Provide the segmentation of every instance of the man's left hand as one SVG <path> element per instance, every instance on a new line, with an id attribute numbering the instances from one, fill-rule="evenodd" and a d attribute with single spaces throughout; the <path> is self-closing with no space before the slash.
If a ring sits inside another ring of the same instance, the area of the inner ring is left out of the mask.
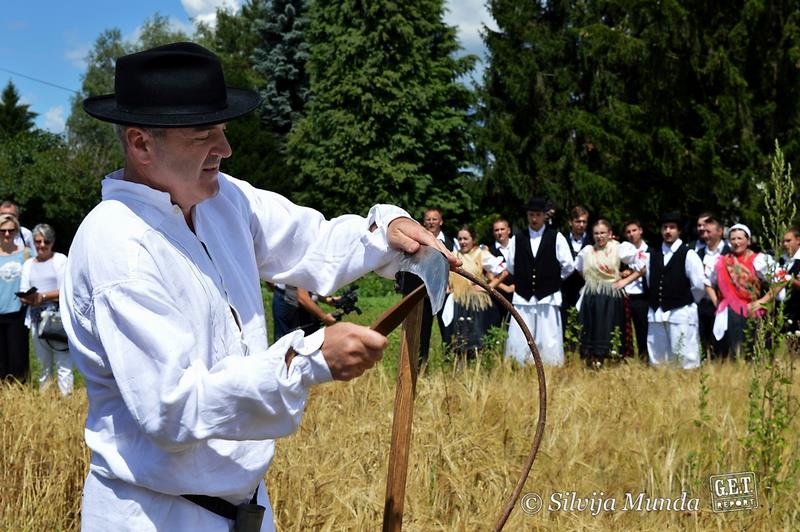
<path id="1" fill-rule="evenodd" d="M 417 222 L 409 218 L 402 217 L 394 219 L 388 226 L 387 234 L 390 247 L 412 254 L 418 251 L 421 245 L 427 245 L 435 248 L 444 254 L 452 268 L 461 266 L 462 262 L 451 253 L 441 241 L 434 236 Z"/>

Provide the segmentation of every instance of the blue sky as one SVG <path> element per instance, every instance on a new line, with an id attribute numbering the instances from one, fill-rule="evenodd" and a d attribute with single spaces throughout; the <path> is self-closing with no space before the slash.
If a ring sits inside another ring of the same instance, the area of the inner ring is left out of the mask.
<path id="1" fill-rule="evenodd" d="M 132 2 L 102 0 L 8 0 L 3 3 L 3 14 L 0 23 L 0 89 L 11 79 L 20 94 L 22 102 L 30 105 L 30 110 L 37 113 L 36 126 L 55 132 L 62 132 L 69 112 L 71 92 L 79 89 L 85 66 L 84 58 L 101 32 L 115 27 L 120 29 L 124 39 L 134 39 L 143 21 L 157 12 L 169 18 L 175 26 L 181 27 L 190 35 L 193 30 L 193 20 L 211 20 L 217 6 L 225 4 L 236 9 L 242 0 L 139 0 Z M 484 5 L 484 0 L 447 0 L 448 7 L 447 22 L 459 28 L 459 36 L 465 51 L 483 56 L 484 49 L 478 32 L 484 23 L 492 27 L 493 23 Z"/>

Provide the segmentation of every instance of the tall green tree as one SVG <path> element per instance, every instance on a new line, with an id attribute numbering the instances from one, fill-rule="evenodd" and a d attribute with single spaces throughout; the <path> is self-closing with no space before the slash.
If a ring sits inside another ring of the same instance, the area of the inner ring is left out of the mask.
<path id="1" fill-rule="evenodd" d="M 443 2 L 439 0 L 411 0 L 401 3 L 385 0 L 371 2 L 318 2 L 312 4 L 308 37 L 312 52 L 308 68 L 311 95 L 304 119 L 290 132 L 288 148 L 290 164 L 297 169 L 295 198 L 330 215 L 346 212 L 363 212 L 374 202 L 392 202 L 419 214 L 424 206 L 436 204 L 451 217 L 470 207 L 463 170 L 469 158 L 469 125 L 468 112 L 472 95 L 457 79 L 472 68 L 475 57 L 454 58 L 459 49 L 455 30 L 443 22 Z"/>
<path id="2" fill-rule="evenodd" d="M 258 30 L 259 23 L 266 18 L 267 5 L 261 0 L 249 0 L 236 12 L 223 9 L 217 10 L 215 27 L 202 25 L 197 29 L 200 42 L 218 54 L 222 63 L 227 85 L 260 91 L 267 84 L 269 71 L 263 74 L 254 64 L 254 51 L 263 45 L 262 38 Z M 285 164 L 285 157 L 280 136 L 275 133 L 268 123 L 262 121 L 257 111 L 228 123 L 226 133 L 234 154 L 223 163 L 223 171 L 249 181 L 255 186 L 284 194 L 291 193 L 291 184 Z"/>
<path id="3" fill-rule="evenodd" d="M 730 219 L 748 215 L 757 202 L 754 186 L 763 177 L 773 137 L 788 139 L 787 152 L 796 154 L 798 69 L 789 66 L 798 52 L 798 9 L 789 2 L 738 1 L 720 4 L 614 0 L 602 2 L 550 2 L 494 0 L 489 5 L 500 30 L 485 32 L 490 61 L 484 77 L 479 117 L 483 124 L 477 144 L 485 162 L 483 185 L 488 203 L 496 205 L 510 197 L 523 198 L 532 193 L 547 195 L 564 208 L 579 202 L 618 223 L 628 216 L 638 216 L 653 226 L 659 211 L 670 209 L 692 214 L 709 209 L 717 210 Z"/>
<path id="4" fill-rule="evenodd" d="M 306 37 L 309 21 L 308 16 L 309 0 L 266 0 L 262 18 L 256 21 L 255 26 L 259 36 L 259 41 L 253 53 L 254 68 L 267 80 L 260 92 L 264 102 L 261 108 L 262 119 L 279 135 L 285 136 L 303 115 L 308 97 L 309 82 L 305 67 L 310 57 L 310 47 Z"/>
<path id="5" fill-rule="evenodd" d="M 33 121 L 37 114 L 29 111 L 29 105 L 19 103 L 19 94 L 11 81 L 9 81 L 0 96 L 0 140 L 7 139 L 12 137 L 20 133 L 25 133 L 32 129 L 34 125 Z"/>

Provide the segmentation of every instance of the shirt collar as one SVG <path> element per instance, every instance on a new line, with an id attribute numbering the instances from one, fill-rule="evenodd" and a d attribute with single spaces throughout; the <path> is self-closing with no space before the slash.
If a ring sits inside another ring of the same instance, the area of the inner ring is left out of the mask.
<path id="1" fill-rule="evenodd" d="M 586 236 L 585 232 L 577 238 L 575 238 L 571 230 L 569 233 L 571 242 L 581 243 L 585 240 Z"/>
<path id="2" fill-rule="evenodd" d="M 800 248 L 791 258 L 791 260 L 800 260 Z"/>
<path id="3" fill-rule="evenodd" d="M 678 250 L 682 244 L 682 241 L 679 237 L 672 245 L 668 247 L 666 243 L 662 242 L 662 253 L 666 254 L 667 253 L 674 252 Z"/>
<path id="4" fill-rule="evenodd" d="M 122 202 L 131 201 L 135 201 L 143 203 L 156 208 L 161 211 L 168 212 L 174 208 L 169 193 L 157 190 L 143 184 L 123 180 L 124 170 L 120 169 L 107 175 L 102 182 L 102 200 L 117 200 Z"/>
<path id="5" fill-rule="evenodd" d="M 543 233 L 547 226 L 543 225 L 541 229 L 537 231 L 532 228 L 528 225 L 528 230 L 530 238 L 534 238 L 542 236 Z"/>

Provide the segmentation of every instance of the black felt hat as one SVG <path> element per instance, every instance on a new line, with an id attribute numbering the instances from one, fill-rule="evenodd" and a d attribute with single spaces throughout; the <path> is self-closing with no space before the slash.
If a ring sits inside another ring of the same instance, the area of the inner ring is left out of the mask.
<path id="1" fill-rule="evenodd" d="M 675 223 L 680 228 L 682 222 L 682 218 L 680 214 L 675 212 L 670 212 L 666 213 L 663 213 L 660 218 L 659 225 L 662 225 L 668 223 Z"/>
<path id="2" fill-rule="evenodd" d="M 182 42 L 162 46 L 118 58 L 115 73 L 115 94 L 92 97 L 83 101 L 83 107 L 88 114 L 101 120 L 119 124 L 152 127 L 185 127 L 209 125 L 225 122 L 248 113 L 260 104 L 260 98 L 254 91 L 226 87 L 219 58 L 208 50 L 194 43 Z"/>
<path id="3" fill-rule="evenodd" d="M 548 202 L 544 198 L 538 197 L 531 197 L 523 207 L 525 211 L 544 212 L 548 211 Z"/>

